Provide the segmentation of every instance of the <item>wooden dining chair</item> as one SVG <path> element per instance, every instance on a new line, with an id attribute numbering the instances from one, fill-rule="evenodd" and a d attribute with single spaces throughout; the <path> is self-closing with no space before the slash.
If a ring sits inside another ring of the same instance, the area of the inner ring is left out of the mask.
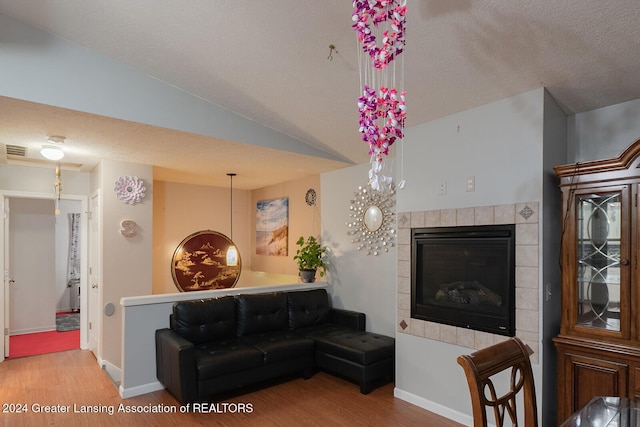
<path id="1" fill-rule="evenodd" d="M 487 410 L 493 409 L 495 421 L 497 427 L 513 426 L 538 427 L 534 380 L 529 357 L 532 352 L 530 348 L 524 345 L 520 339 L 514 337 L 502 342 L 467 355 L 462 355 L 457 358 L 457 362 L 464 370 L 470 391 L 473 413 L 474 427 L 487 427 Z M 502 372 L 510 373 L 509 389 L 499 396 L 493 381 L 495 375 Z M 517 395 L 522 392 L 524 411 L 524 424 L 518 420 L 518 413 L 516 405 Z M 505 424 L 505 415 L 508 415 L 507 422 L 511 419 L 511 424 Z"/>

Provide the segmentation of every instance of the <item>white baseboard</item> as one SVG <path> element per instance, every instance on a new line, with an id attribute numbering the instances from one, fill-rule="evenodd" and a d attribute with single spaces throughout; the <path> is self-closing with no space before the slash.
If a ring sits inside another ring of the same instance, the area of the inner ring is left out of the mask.
<path id="1" fill-rule="evenodd" d="M 119 384 L 121 381 L 121 369 L 118 367 L 105 360 L 103 360 L 99 362 L 102 368 L 103 368 L 114 383 Z"/>
<path id="2" fill-rule="evenodd" d="M 36 333 L 45 332 L 56 331 L 56 325 L 54 324 L 53 326 L 22 329 L 16 330 L 10 330 L 9 333 L 10 336 Z"/>
<path id="3" fill-rule="evenodd" d="M 119 392 L 120 396 L 124 399 L 157 391 L 164 389 L 164 386 L 158 381 L 151 383 L 129 388 L 124 388 L 121 384 L 119 388 Z"/>
<path id="4" fill-rule="evenodd" d="M 409 392 L 400 389 L 396 387 L 394 390 L 394 396 L 400 399 L 446 418 L 467 426 L 473 426 L 473 417 L 469 415 L 456 411 L 437 403 L 428 400 Z"/>

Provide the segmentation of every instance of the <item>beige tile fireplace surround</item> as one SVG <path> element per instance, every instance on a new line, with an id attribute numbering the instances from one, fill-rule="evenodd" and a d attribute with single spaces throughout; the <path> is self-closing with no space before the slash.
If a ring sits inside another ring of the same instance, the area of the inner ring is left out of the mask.
<path id="1" fill-rule="evenodd" d="M 516 335 L 532 348 L 534 353 L 531 357 L 532 363 L 538 363 L 539 333 L 539 227 L 538 202 L 427 211 L 400 212 L 397 216 L 398 225 L 397 248 L 397 299 L 398 309 L 397 332 L 457 345 L 473 349 L 480 349 L 507 339 L 505 336 L 410 318 L 411 269 L 411 228 L 511 224 L 516 224 L 516 294 L 515 298 L 516 310 Z"/>

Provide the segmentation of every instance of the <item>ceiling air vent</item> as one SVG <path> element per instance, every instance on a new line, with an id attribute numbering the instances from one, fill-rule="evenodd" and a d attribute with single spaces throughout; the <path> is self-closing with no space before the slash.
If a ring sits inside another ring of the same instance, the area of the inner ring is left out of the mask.
<path id="1" fill-rule="evenodd" d="M 26 157 L 26 153 L 27 151 L 26 147 L 19 146 L 13 145 L 6 145 L 6 155 L 9 156 L 13 156 Z"/>

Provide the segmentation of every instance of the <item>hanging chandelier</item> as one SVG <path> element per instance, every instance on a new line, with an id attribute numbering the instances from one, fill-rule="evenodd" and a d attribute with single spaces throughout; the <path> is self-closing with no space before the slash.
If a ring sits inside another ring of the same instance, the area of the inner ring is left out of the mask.
<path id="1" fill-rule="evenodd" d="M 404 63 L 403 58 L 399 63 L 395 60 L 402 55 L 405 46 L 406 0 L 354 0 L 353 4 L 354 10 L 352 17 L 353 27 L 357 34 L 358 43 L 362 47 L 358 51 L 358 61 L 360 76 L 360 95 L 358 99 L 359 121 L 359 131 L 363 141 L 368 143 L 371 167 L 369 174 L 369 184 L 373 190 L 384 190 L 392 186 L 392 178 L 389 176 L 385 160 L 390 148 L 398 139 L 402 140 L 406 114 L 405 91 L 397 88 L 404 84 Z"/>
<path id="2" fill-rule="evenodd" d="M 54 213 L 56 216 L 60 214 L 60 205 L 59 207 L 61 196 L 62 191 L 61 170 L 61 166 L 59 161 L 55 169 L 55 173 L 56 179 L 54 182 Z"/>

